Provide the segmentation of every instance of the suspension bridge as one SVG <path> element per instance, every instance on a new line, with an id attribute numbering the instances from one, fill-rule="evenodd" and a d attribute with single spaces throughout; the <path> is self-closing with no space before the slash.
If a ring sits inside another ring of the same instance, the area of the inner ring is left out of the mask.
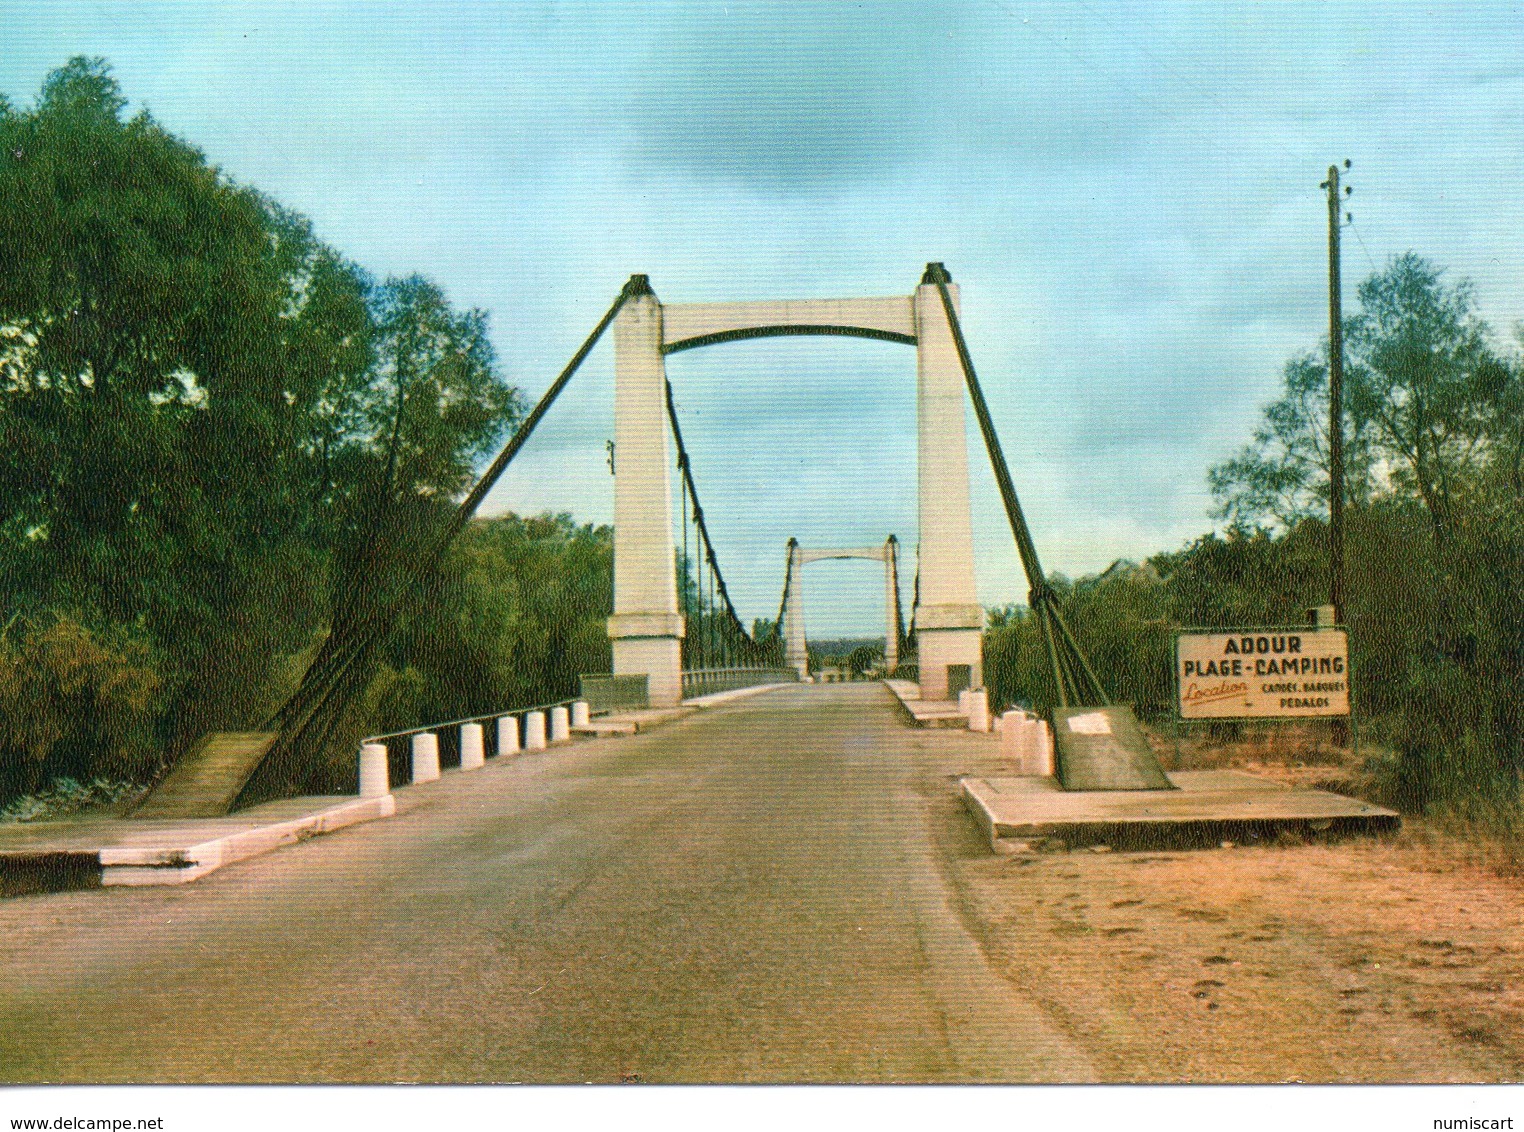
<path id="1" fill-rule="evenodd" d="M 1091 1041 L 1064 1024 L 1065 983 L 1026 988 L 1028 939 L 1006 958 L 969 924 L 970 811 L 993 843 L 1059 832 L 1070 840 L 1161 830 L 1391 824 L 1397 816 L 1364 803 L 1219 772 L 1165 775 L 1127 705 L 1113 704 L 1048 588 L 959 323 L 957 287 L 937 263 L 908 297 L 728 304 L 660 303 L 645 276 L 633 277 L 395 594 L 350 594 L 298 691 L 260 733 L 208 736 L 131 816 L 0 831 L 0 894 L 108 884 L 144 886 L 110 903 L 47 895 L 48 923 L 28 921 L 21 901 L 0 902 L 0 947 L 10 976 L 0 991 L 0 1081 L 1076 1081 L 1100 1076 Z M 608 698 L 595 718 L 591 694 L 368 738 L 359 752 L 360 797 L 294 798 L 300 752 L 334 735 L 334 708 L 361 677 L 391 615 L 424 592 L 427 567 L 468 521 L 607 329 L 615 342 L 613 671 L 586 678 Z M 897 536 L 871 546 L 783 546 L 778 614 L 748 626 L 734 608 L 663 363 L 671 353 L 781 335 L 832 335 L 898 342 L 916 350 L 918 531 L 907 624 Z M 972 405 L 1025 573 L 1050 681 L 1040 717 L 1007 712 L 997 741 L 986 729 L 964 407 Z M 807 566 L 846 558 L 883 564 L 884 682 L 814 686 L 805 623 Z M 209 877 L 183 904 L 162 889 L 348 825 L 346 834 Z"/>

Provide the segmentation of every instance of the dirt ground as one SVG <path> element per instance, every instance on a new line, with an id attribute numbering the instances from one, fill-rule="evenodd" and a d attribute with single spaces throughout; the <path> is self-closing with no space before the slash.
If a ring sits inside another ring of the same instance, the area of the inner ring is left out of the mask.
<path id="1" fill-rule="evenodd" d="M 1085 848 L 997 855 L 966 822 L 963 845 L 948 845 L 951 878 L 984 945 L 1003 974 L 1057 1018 L 1090 1051 L 1104 1080 L 1152 1082 L 1500 1082 L 1524 1078 L 1524 881 L 1499 875 L 1480 852 L 1409 818 L 1401 832 L 1387 836 L 1130 854 Z M 1229 766 L 1303 785 L 1334 785 L 1351 780 L 1351 768 L 1336 761 L 1310 762 L 1280 741 L 1186 749 L 1182 765 Z M 968 738 L 943 753 L 961 773 L 1001 774 L 993 745 Z"/>

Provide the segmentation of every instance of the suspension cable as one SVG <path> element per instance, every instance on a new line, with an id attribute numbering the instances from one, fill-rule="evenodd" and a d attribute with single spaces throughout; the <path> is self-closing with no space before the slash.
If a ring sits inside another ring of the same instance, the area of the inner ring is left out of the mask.
<path id="1" fill-rule="evenodd" d="M 666 406 L 678 454 L 678 464 L 687 494 L 691 500 L 695 527 L 702 542 L 701 555 L 707 557 L 711 576 L 711 605 L 713 605 L 713 590 L 717 585 L 719 597 L 723 600 L 723 610 L 728 626 L 752 643 L 756 644 L 740 619 L 732 601 L 717 560 L 697 492 L 689 456 L 686 449 L 677 415 L 670 380 L 665 385 Z"/>
<path id="2" fill-rule="evenodd" d="M 586 339 L 514 433 L 511 439 L 461 502 L 430 548 L 413 558 L 404 572 L 402 584 L 392 596 L 382 597 L 360 624 L 355 623 L 359 592 L 355 581 L 338 604 L 339 617 L 293 694 L 263 723 L 263 729 L 279 731 L 279 737 L 245 789 L 245 794 L 274 786 L 278 792 L 299 769 L 290 763 L 299 744 L 315 726 L 326 742 L 337 722 L 321 723 L 323 714 L 333 706 L 340 693 L 365 666 L 362 660 L 371 656 L 457 536 L 531 436 L 547 412 L 629 299 L 652 293 L 647 275 L 633 275 Z"/>

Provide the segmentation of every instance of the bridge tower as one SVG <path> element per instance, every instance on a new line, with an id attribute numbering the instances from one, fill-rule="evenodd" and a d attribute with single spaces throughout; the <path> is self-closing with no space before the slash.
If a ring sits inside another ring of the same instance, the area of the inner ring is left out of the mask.
<path id="1" fill-rule="evenodd" d="M 796 670 L 801 680 L 805 680 L 809 675 L 807 642 L 803 615 L 802 596 L 802 569 L 804 562 L 801 551 L 796 541 L 791 539 L 788 545 L 788 576 L 786 580 L 787 598 L 783 613 L 783 629 L 785 644 L 785 659 L 787 666 Z"/>
<path id="2" fill-rule="evenodd" d="M 982 648 L 983 609 L 978 601 L 975 581 L 964 402 L 964 377 L 953 336 L 935 283 L 939 271 L 960 314 L 959 292 L 940 264 L 929 264 L 913 297 L 917 352 L 918 451 L 918 501 L 920 597 L 916 626 L 920 689 L 923 700 L 953 700 L 963 688 L 982 687 Z"/>
<path id="3" fill-rule="evenodd" d="M 981 634 L 983 621 L 974 579 L 962 368 L 936 283 L 947 282 L 954 305 L 958 294 L 941 264 L 930 264 L 913 295 L 880 298 L 662 305 L 643 276 L 632 277 L 629 298 L 615 319 L 615 602 L 608 624 L 615 674 L 647 674 L 652 705 L 673 705 L 681 700 L 681 647 L 685 622 L 678 610 L 665 409 L 665 354 L 750 338 L 798 335 L 834 335 L 896 342 L 917 348 L 918 463 L 920 603 L 915 620 L 922 698 L 951 699 L 961 688 L 982 686 Z M 798 587 L 800 560 L 791 555 L 792 583 Z M 790 652 L 791 666 L 805 662 Z M 800 620 L 796 640 L 804 641 Z"/>
<path id="4" fill-rule="evenodd" d="M 884 562 L 885 606 L 885 660 L 887 670 L 892 672 L 899 664 L 900 616 L 897 587 L 897 538 L 891 534 L 882 546 L 859 548 L 804 549 L 792 538 L 788 545 L 788 571 L 783 618 L 786 660 L 789 666 L 796 669 L 803 680 L 808 674 L 808 657 L 802 598 L 802 568 L 809 563 L 826 560 L 863 559 Z"/>
<path id="5" fill-rule="evenodd" d="M 615 318 L 615 486 L 614 613 L 608 622 L 614 675 L 647 675 L 650 703 L 654 706 L 674 706 L 682 700 L 681 649 L 686 626 L 678 605 L 665 390 L 665 368 L 662 350 L 662 308 L 643 275 L 631 279 L 631 294 Z"/>

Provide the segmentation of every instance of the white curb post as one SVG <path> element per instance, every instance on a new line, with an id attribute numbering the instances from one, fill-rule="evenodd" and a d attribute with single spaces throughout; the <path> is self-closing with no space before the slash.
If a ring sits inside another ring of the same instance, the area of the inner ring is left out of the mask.
<path id="1" fill-rule="evenodd" d="M 970 710 L 971 689 L 964 689 L 959 692 L 958 699 L 958 709 L 959 713 L 967 716 Z"/>
<path id="2" fill-rule="evenodd" d="M 525 750 L 543 750 L 546 746 L 546 719 L 544 711 L 534 711 L 526 714 L 524 718 L 524 727 L 523 746 Z"/>
<path id="3" fill-rule="evenodd" d="M 477 769 L 484 766 L 485 760 L 482 725 L 473 722 L 462 725 L 460 729 L 460 764 L 462 769 Z"/>
<path id="4" fill-rule="evenodd" d="M 554 706 L 550 712 L 550 731 L 549 742 L 554 743 L 566 742 L 570 737 L 570 728 L 569 713 L 566 706 Z"/>
<path id="5" fill-rule="evenodd" d="M 413 734 L 411 741 L 412 767 L 412 782 L 416 784 L 434 781 L 440 779 L 440 770 L 437 735 L 427 732 Z"/>
<path id="6" fill-rule="evenodd" d="M 1034 749 L 1036 754 L 1036 761 L 1035 773 L 1045 777 L 1053 777 L 1056 771 L 1053 733 L 1045 720 L 1037 719 L 1032 721 L 1031 727 L 1035 735 Z"/>
<path id="7" fill-rule="evenodd" d="M 969 692 L 969 730 L 977 732 L 989 732 L 990 726 L 987 693 L 984 689 L 977 689 Z"/>
<path id="8" fill-rule="evenodd" d="M 517 754 L 520 750 L 520 737 L 518 720 L 516 716 L 506 715 L 499 718 L 497 722 L 497 753 L 498 757 Z"/>
<path id="9" fill-rule="evenodd" d="M 361 746 L 359 757 L 359 796 L 364 797 L 377 797 L 389 794 L 388 750 L 384 743 L 368 743 Z"/>
<path id="10" fill-rule="evenodd" d="M 1021 744 L 1024 713 L 1017 709 L 1011 709 L 999 716 L 1002 755 L 1015 763 L 1018 773 L 1022 772 Z"/>
<path id="11" fill-rule="evenodd" d="M 590 705 L 585 701 L 576 701 L 571 706 L 571 727 L 587 727 L 590 723 Z"/>
<path id="12" fill-rule="evenodd" d="M 1039 721 L 1024 714 L 1018 726 L 1018 738 L 1015 744 L 1020 775 L 1028 776 L 1041 775 L 1040 739 L 1039 730 L 1041 726 Z"/>

